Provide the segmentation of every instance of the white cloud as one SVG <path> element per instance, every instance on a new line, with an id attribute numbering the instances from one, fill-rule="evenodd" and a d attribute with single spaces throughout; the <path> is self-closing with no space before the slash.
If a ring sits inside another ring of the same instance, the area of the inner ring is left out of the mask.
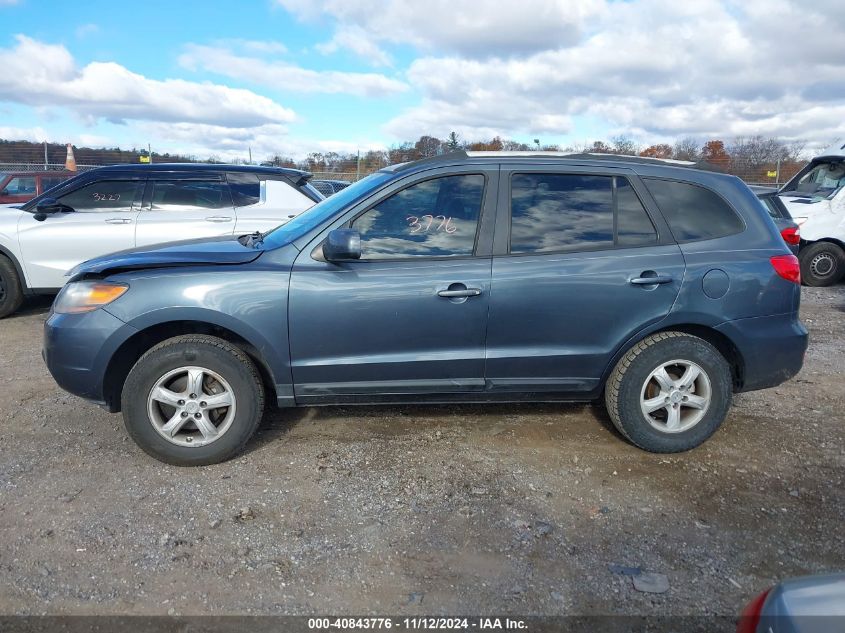
<path id="1" fill-rule="evenodd" d="M 178 62 L 185 68 L 213 73 L 288 92 L 338 93 L 362 96 L 382 96 L 406 91 L 406 83 L 381 74 L 332 71 L 314 71 L 282 60 L 270 61 L 260 57 L 243 55 L 221 46 L 188 44 Z"/>
<path id="2" fill-rule="evenodd" d="M 193 82 L 175 79 L 153 80 L 133 72 L 114 62 L 93 62 L 79 69 L 69 51 L 63 46 L 43 43 L 19 34 L 14 49 L 0 49 L 0 65 L 5 79 L 0 83 L 0 100 L 36 106 L 65 107 L 92 121 L 104 119 L 120 123 L 128 120 L 187 121 L 227 126 L 251 126 L 272 123 L 286 123 L 296 119 L 293 111 L 251 91 L 205 82 Z"/>
<path id="3" fill-rule="evenodd" d="M 41 127 L 31 127 L 25 128 L 10 126 L 0 126 L 0 138 L 8 140 L 27 140 L 41 142 L 53 140 L 51 135 Z"/>
<path id="4" fill-rule="evenodd" d="M 213 155 L 223 160 L 247 159 L 251 149 L 253 160 L 259 162 L 277 154 L 302 160 L 311 152 L 354 152 L 359 149 L 363 152 L 373 149 L 385 149 L 384 145 L 377 142 L 354 143 L 340 140 L 321 140 L 290 137 L 287 126 L 271 124 L 247 128 L 236 128 L 190 123 L 150 123 L 137 125 L 131 132 L 134 137 L 142 139 L 162 139 L 152 147 L 155 152 L 176 152 L 204 159 Z M 146 141 L 135 144 L 146 146 Z"/>
<path id="5" fill-rule="evenodd" d="M 392 62 L 390 55 L 379 47 L 375 42 L 362 28 L 355 26 L 351 26 L 338 29 L 330 41 L 316 45 L 315 49 L 324 54 L 331 54 L 345 50 L 349 51 L 375 66 L 391 66 Z"/>
<path id="6" fill-rule="evenodd" d="M 394 0 L 387 2 L 381 0 L 275 0 L 278 4 L 305 21 L 318 21 L 326 15 L 336 20 L 342 28 L 360 28 L 375 40 L 404 45 L 410 44 L 426 50 L 455 52 L 471 57 L 502 56 L 522 54 L 575 43 L 580 37 L 585 19 L 606 10 L 603 0 L 522 0 L 518 2 L 505 0 Z"/>
<path id="7" fill-rule="evenodd" d="M 567 134 L 578 117 L 602 123 L 610 130 L 653 136 L 765 134 L 790 138 L 825 139 L 844 134 L 845 50 L 841 43 L 844 18 L 823 19 L 837 4 L 806 5 L 777 0 L 752 0 L 737 7 L 713 0 L 682 4 L 671 0 L 613 3 L 585 18 L 582 39 L 524 55 L 494 56 L 482 59 L 458 55 L 421 57 L 410 64 L 407 74 L 409 83 L 422 94 L 422 102 L 388 121 L 384 130 L 398 138 L 412 138 L 423 133 L 444 134 L 452 128 L 470 138 L 488 137 L 493 131 L 508 136 L 530 133 Z"/>

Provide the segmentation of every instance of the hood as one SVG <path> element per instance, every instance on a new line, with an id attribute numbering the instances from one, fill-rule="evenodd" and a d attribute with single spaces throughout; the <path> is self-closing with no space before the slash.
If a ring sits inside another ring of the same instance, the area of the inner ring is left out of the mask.
<path id="1" fill-rule="evenodd" d="M 263 251 L 252 246 L 245 246 L 234 236 L 188 240 L 126 250 L 113 253 L 89 260 L 78 265 L 66 274 L 71 277 L 87 274 L 100 274 L 154 268 L 167 268 L 206 265 L 234 265 L 248 263 L 258 258 Z"/>

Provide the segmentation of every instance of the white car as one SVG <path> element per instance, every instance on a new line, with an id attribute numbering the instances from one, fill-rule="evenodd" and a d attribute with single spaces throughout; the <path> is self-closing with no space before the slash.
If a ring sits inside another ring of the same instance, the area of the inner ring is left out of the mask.
<path id="1" fill-rule="evenodd" d="M 799 225 L 801 239 L 799 252 L 802 280 L 805 284 L 813 286 L 825 286 L 837 283 L 845 274 L 845 144 L 836 144 L 815 158 L 779 190 L 778 196 L 784 203 L 793 219 Z"/>
<path id="2" fill-rule="evenodd" d="M 286 222 L 324 198 L 308 181 L 310 174 L 298 170 L 266 167 L 203 164 L 154 164 L 150 165 L 115 165 L 85 172 L 24 204 L 0 207 L 0 318 L 15 312 L 26 294 L 54 293 L 64 285 L 66 271 L 86 260 L 116 251 L 170 241 L 267 231 Z"/>

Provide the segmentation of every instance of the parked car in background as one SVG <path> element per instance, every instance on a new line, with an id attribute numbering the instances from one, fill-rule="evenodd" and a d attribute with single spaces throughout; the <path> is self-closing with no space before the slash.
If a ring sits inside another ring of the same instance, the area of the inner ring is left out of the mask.
<path id="1" fill-rule="evenodd" d="M 0 208 L 0 318 L 14 312 L 25 294 L 56 292 L 66 282 L 65 273 L 80 262 L 111 252 L 169 241 L 267 231 L 283 224 L 324 197 L 308 183 L 310 173 L 290 169 L 210 164 L 155 164 L 151 165 L 118 165 L 99 168 L 80 174 L 17 208 Z"/>
<path id="2" fill-rule="evenodd" d="M 799 255 L 804 283 L 811 286 L 830 286 L 842 280 L 845 275 L 845 199 L 840 204 L 832 205 L 830 209 L 823 212 L 810 215 L 801 226 L 801 238 Z"/>
<path id="3" fill-rule="evenodd" d="M 809 286 L 828 286 L 836 283 L 845 276 L 845 144 L 838 143 L 827 149 L 811 161 L 794 177 L 780 189 L 778 195 L 785 204 L 791 216 L 800 228 L 799 258 L 801 265 L 802 281 Z"/>
<path id="4" fill-rule="evenodd" d="M 801 577 L 784 581 L 760 593 L 745 607 L 737 624 L 737 633 L 825 633 L 842 630 L 842 623 L 845 618 L 845 574 L 835 574 Z"/>
<path id="5" fill-rule="evenodd" d="M 798 317 L 800 297 L 798 262 L 749 188 L 733 176 L 620 157 L 568 159 L 558 154 L 455 153 L 381 170 L 334 195 L 270 233 L 183 242 L 100 257 L 76 267 L 45 323 L 44 359 L 62 388 L 123 414 L 128 433 L 148 454 L 174 465 L 202 465 L 226 460 L 241 450 L 259 424 L 266 398 L 280 406 L 407 402 L 604 401 L 614 426 L 633 444 L 653 452 L 679 452 L 697 447 L 715 432 L 728 414 L 732 393 L 776 386 L 800 371 L 808 336 Z"/>
<path id="6" fill-rule="evenodd" d="M 15 205 L 24 203 L 77 175 L 77 172 L 61 171 L 45 171 L 43 172 L 26 172 L 4 173 L 0 174 L 0 204 L 10 204 Z"/>
<path id="7" fill-rule="evenodd" d="M 797 254 L 799 249 L 800 235 L 799 225 L 792 219 L 783 201 L 778 195 L 778 188 L 759 186 L 750 186 L 750 188 L 761 201 L 772 218 L 785 242 L 789 246 L 793 253 Z"/>
<path id="8" fill-rule="evenodd" d="M 801 226 L 808 217 L 815 214 L 832 211 L 845 205 L 845 144 L 835 144 L 811 161 L 779 190 L 779 195 L 784 202 L 793 220 Z"/>
<path id="9" fill-rule="evenodd" d="M 310 182 L 314 187 L 320 191 L 324 196 L 328 197 L 338 192 L 352 184 L 351 182 L 343 180 L 314 179 Z"/>

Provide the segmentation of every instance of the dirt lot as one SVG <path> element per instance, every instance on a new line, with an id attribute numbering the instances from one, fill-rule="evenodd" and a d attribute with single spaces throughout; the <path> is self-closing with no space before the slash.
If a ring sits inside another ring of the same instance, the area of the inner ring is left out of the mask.
<path id="1" fill-rule="evenodd" d="M 549 405 L 314 409 L 271 412 L 245 455 L 223 466 L 181 470 L 152 461 L 127 439 L 121 419 L 58 390 L 40 360 L 40 335 L 49 302 L 41 299 L 0 324 L 0 377 L 4 404 L 0 424 L 0 613 L 94 614 L 303 613 L 735 614 L 755 592 L 784 577 L 845 569 L 845 285 L 834 288 L 804 290 L 803 317 L 811 331 L 810 350 L 801 376 L 776 389 L 738 396 L 727 423 L 705 446 L 687 454 L 657 457 L 629 446 L 612 430 L 601 407 Z M 628 576 L 610 571 L 610 563 L 667 575 L 671 588 L 664 594 L 639 593 Z"/>

